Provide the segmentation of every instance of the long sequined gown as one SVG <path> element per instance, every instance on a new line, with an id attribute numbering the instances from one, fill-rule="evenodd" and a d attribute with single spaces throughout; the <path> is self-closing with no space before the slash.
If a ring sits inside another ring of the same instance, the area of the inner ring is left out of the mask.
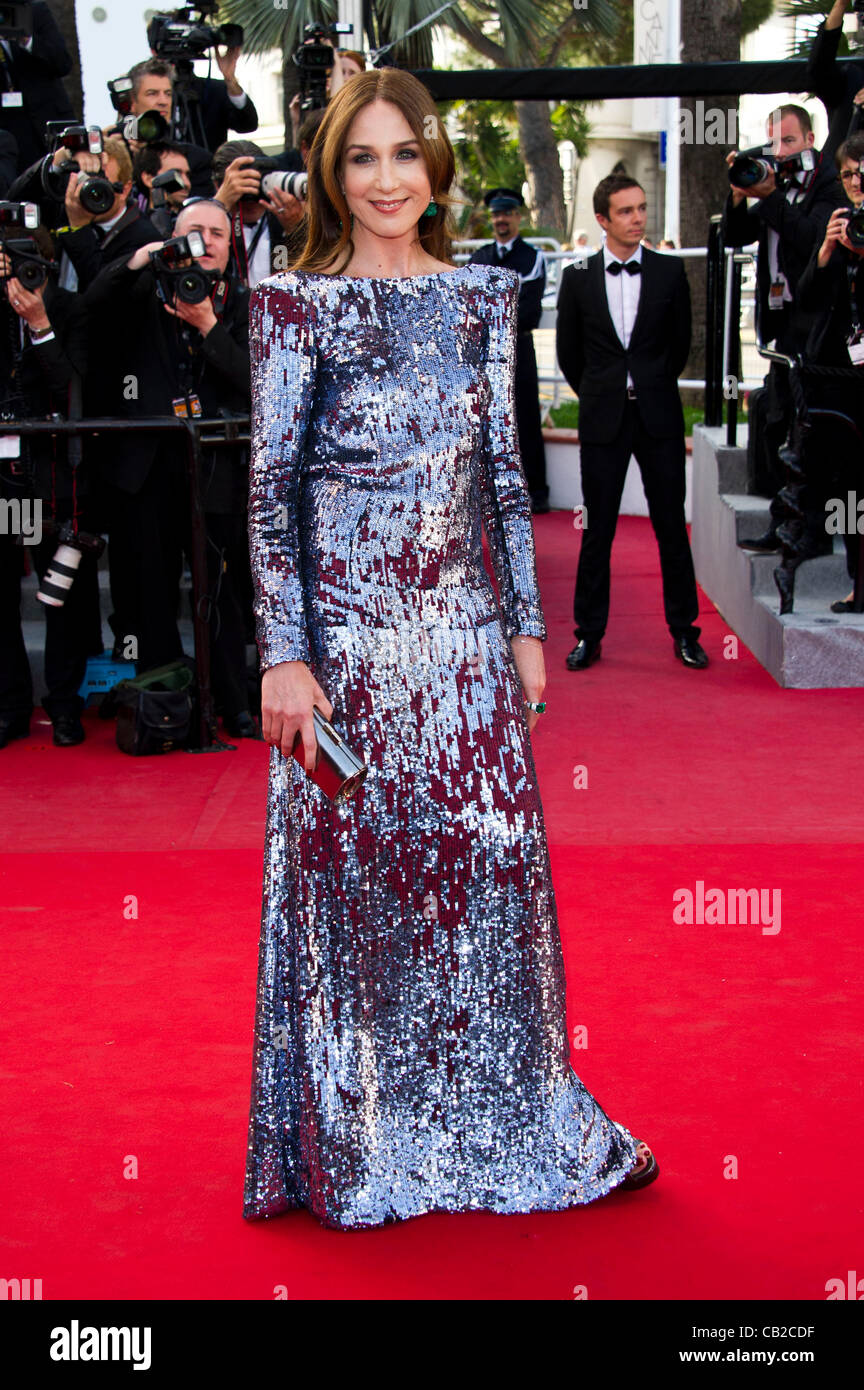
<path id="1" fill-rule="evenodd" d="M 335 807 L 294 761 L 271 749 L 252 1093 L 243 1215 L 255 1219 L 306 1206 L 330 1227 L 358 1229 L 435 1210 L 513 1213 L 585 1204 L 612 1190 L 636 1163 L 636 1139 L 606 1114 L 569 1065 L 563 961 L 543 815 L 520 683 L 509 640 L 517 632 L 546 638 L 536 576 L 530 501 L 518 450 L 513 393 L 518 276 L 504 267 L 472 265 L 398 280 L 291 272 L 266 279 L 252 295 L 253 432 L 249 527 L 262 670 L 288 660 L 306 660 L 333 705 L 332 721 L 370 766 L 366 782 L 349 802 Z M 481 520 L 485 527 L 501 596 L 499 605 L 482 561 Z"/>

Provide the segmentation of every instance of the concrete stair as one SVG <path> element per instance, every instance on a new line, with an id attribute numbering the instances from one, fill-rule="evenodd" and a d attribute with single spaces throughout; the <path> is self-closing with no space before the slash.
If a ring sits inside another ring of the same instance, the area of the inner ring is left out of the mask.
<path id="1" fill-rule="evenodd" d="M 851 588 L 842 538 L 835 537 L 833 554 L 807 561 L 797 569 L 794 613 L 780 616 L 779 596 L 773 577 L 779 556 L 744 552 L 737 548 L 738 540 L 760 535 L 769 525 L 768 500 L 747 494 L 746 447 L 728 447 L 725 441 L 725 429 L 710 429 L 698 424 L 694 429 L 692 549 L 698 582 L 720 611 L 730 627 L 781 686 L 795 688 L 864 687 L 864 614 L 831 614 L 830 603 L 847 595 Z"/>

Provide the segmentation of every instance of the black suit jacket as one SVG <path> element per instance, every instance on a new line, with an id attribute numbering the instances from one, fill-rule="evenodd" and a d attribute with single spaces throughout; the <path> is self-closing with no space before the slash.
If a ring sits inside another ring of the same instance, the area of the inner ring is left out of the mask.
<path id="1" fill-rule="evenodd" d="M 801 201 L 791 204 L 780 189 L 748 208 L 746 199 L 734 208 L 731 192 L 724 210 L 722 229 L 725 245 L 738 248 L 758 241 L 756 313 L 759 332 L 763 342 L 770 342 L 777 334 L 777 312 L 768 308 L 771 279 L 768 249 L 768 232 L 773 228 L 779 234 L 778 263 L 787 280 L 794 300 L 799 279 L 808 264 L 814 248 L 821 244 L 827 224 L 834 209 L 846 204 L 833 164 L 826 161 L 822 151 L 813 181 Z M 785 346 L 803 348 L 811 326 L 811 319 L 797 306 L 790 312 L 785 335 Z"/>
<path id="2" fill-rule="evenodd" d="M 229 130 L 245 135 L 257 130 L 259 122 L 258 113 L 249 94 L 244 105 L 238 108 L 231 102 L 224 79 L 218 78 L 209 78 L 194 76 L 193 83 L 199 97 L 199 107 L 208 149 L 211 153 L 227 140 Z"/>
<path id="3" fill-rule="evenodd" d="M 74 266 L 78 277 L 78 292 L 86 291 L 103 268 L 122 257 L 128 260 L 136 249 L 151 242 L 163 240 L 148 218 L 142 216 L 135 204 L 130 204 L 121 218 L 103 239 L 96 230 L 96 224 L 91 224 L 69 232 L 59 233 L 54 237 L 58 251 L 64 250 Z"/>
<path id="4" fill-rule="evenodd" d="M 829 121 L 829 133 L 822 153 L 827 162 L 833 161 L 836 150 L 850 135 L 861 130 L 864 112 L 852 102 L 855 95 L 864 85 L 864 64 L 851 64 L 842 68 L 836 63 L 842 28 L 827 30 L 823 21 L 815 35 L 808 62 L 807 77 L 810 89 L 825 105 Z"/>
<path id="5" fill-rule="evenodd" d="M 172 400 L 182 395 L 182 380 L 179 363 L 184 354 L 181 324 L 169 316 L 158 296 L 151 268 L 130 271 L 124 257 L 104 268 L 84 296 L 90 327 L 90 368 L 85 389 L 85 404 L 89 414 L 131 418 L 172 415 Z M 225 410 L 241 414 L 250 412 L 250 372 L 248 338 L 248 291 L 233 280 L 221 319 L 205 338 L 190 327 L 192 389 L 198 394 L 205 419 L 218 416 Z M 116 436 L 102 452 L 97 466 L 105 480 L 129 493 L 137 493 L 145 482 L 157 452 L 168 436 L 142 432 L 120 442 Z M 130 377 L 136 385 L 134 394 L 125 389 Z"/>
<path id="6" fill-rule="evenodd" d="M 864 324 L 864 259 L 837 244 L 827 265 L 823 269 L 818 266 L 819 246 L 815 249 L 810 262 L 800 279 L 798 291 L 802 306 L 814 314 L 806 347 L 806 359 L 820 365 L 852 368 L 846 344 L 853 327 L 853 319 L 849 272 L 851 266 L 856 272 L 854 279 L 858 323 Z M 861 384 L 846 379 L 836 381 L 850 401 L 862 399 Z M 864 384 L 864 368 L 858 368 L 861 372 Z"/>
<path id="7" fill-rule="evenodd" d="M 43 299 L 54 337 L 35 343 L 25 330 L 20 356 L 20 376 L 13 381 L 12 341 L 19 342 L 20 320 L 5 300 L 0 305 L 0 395 L 16 397 L 16 409 L 32 419 L 43 419 L 56 412 L 63 418 L 70 418 L 70 393 L 76 377 L 80 403 L 80 387 L 87 370 L 87 329 L 83 304 L 79 295 L 59 289 L 50 276 L 43 289 Z M 53 441 L 48 435 L 22 437 L 22 449 L 33 475 L 22 479 L 21 485 L 3 488 L 3 473 L 0 469 L 0 495 L 39 497 L 47 504 L 46 519 L 51 516 L 50 504 L 56 500 L 58 513 L 69 511 L 62 506 L 72 497 L 73 474 L 67 459 L 68 440 L 62 436 Z M 86 459 L 75 474 L 76 492 L 79 497 L 87 496 L 89 477 Z"/>
<path id="8" fill-rule="evenodd" d="M 29 51 L 15 42 L 11 43 L 11 62 L 4 53 L 0 57 L 0 90 L 22 92 L 23 104 L 19 107 L 0 106 L 0 128 L 14 136 L 18 149 L 18 172 L 22 171 L 43 155 L 46 149 L 44 134 L 45 121 L 55 119 L 73 119 L 73 110 L 61 79 L 72 71 L 72 61 L 51 11 L 44 0 L 37 0 L 33 5 L 33 43 Z"/>
<path id="9" fill-rule="evenodd" d="M 610 443 L 620 428 L 625 405 L 628 370 L 633 380 L 643 424 L 650 435 L 661 438 L 683 435 L 684 419 L 677 382 L 689 355 L 691 335 L 691 307 L 689 286 L 682 260 L 643 248 L 640 298 L 629 346 L 626 350 L 616 332 L 608 306 L 603 250 L 589 258 L 584 268 L 570 265 L 562 273 L 558 302 L 556 344 L 560 369 L 580 400 L 579 431 L 583 443 Z"/>

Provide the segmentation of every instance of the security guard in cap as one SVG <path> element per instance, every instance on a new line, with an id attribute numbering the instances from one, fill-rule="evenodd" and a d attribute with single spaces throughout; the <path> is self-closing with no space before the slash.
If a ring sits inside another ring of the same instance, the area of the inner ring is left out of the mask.
<path id="1" fill-rule="evenodd" d="M 520 193 L 508 188 L 496 188 L 486 193 L 484 201 L 490 210 L 496 240 L 477 249 L 469 259 L 472 264 L 501 264 L 518 272 L 520 280 L 517 328 L 515 376 L 515 403 L 520 451 L 534 513 L 549 512 L 544 443 L 542 433 L 536 359 L 532 332 L 540 323 L 546 276 L 545 261 L 541 252 L 527 243 L 519 233 L 520 209 L 525 203 Z"/>

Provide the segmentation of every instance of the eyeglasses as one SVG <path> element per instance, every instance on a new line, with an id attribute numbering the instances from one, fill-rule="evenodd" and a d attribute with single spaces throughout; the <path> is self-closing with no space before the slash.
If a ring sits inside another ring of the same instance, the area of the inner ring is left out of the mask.
<path id="1" fill-rule="evenodd" d="M 840 174 L 840 177 L 843 182 L 849 182 L 855 179 L 861 179 L 861 169 L 857 170 L 851 170 L 845 171 Z"/>

